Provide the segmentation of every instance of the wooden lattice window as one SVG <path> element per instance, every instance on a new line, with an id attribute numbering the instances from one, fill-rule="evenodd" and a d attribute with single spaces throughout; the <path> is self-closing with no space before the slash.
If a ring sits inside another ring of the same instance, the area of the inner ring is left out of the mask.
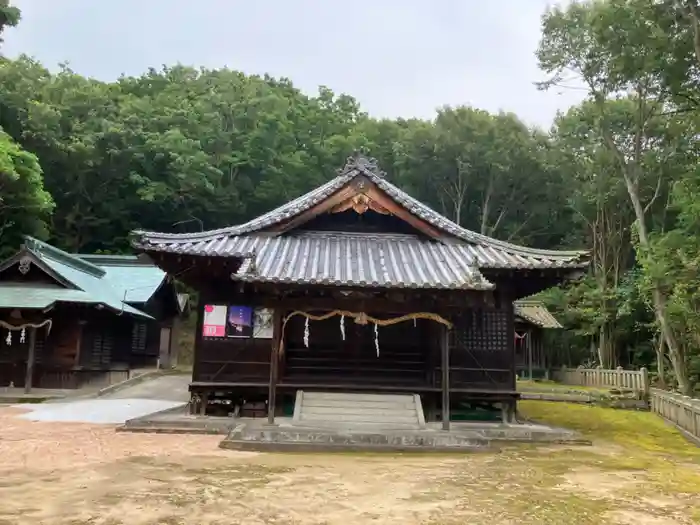
<path id="1" fill-rule="evenodd" d="M 111 362 L 111 357 L 114 346 L 114 341 L 112 335 L 107 332 L 98 332 L 94 334 L 93 340 L 91 362 L 92 366 L 97 367 L 109 366 Z"/>
<path id="2" fill-rule="evenodd" d="M 147 324 L 135 322 L 132 327 L 132 340 L 131 342 L 132 352 L 136 352 L 141 353 L 145 352 L 147 345 Z"/>
<path id="3" fill-rule="evenodd" d="M 450 332 L 450 346 L 472 352 L 488 351 L 493 352 L 508 352 L 510 348 L 509 343 L 510 334 L 508 328 L 508 318 L 506 312 L 495 310 L 476 310 L 465 313 L 454 321 L 454 327 Z"/>
<path id="4" fill-rule="evenodd" d="M 45 359 L 45 336 L 37 333 L 35 341 L 35 363 L 43 363 Z"/>

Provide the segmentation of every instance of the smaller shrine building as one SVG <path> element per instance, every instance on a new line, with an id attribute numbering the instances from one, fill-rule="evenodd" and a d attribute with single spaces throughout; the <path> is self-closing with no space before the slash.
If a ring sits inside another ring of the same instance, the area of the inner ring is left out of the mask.
<path id="1" fill-rule="evenodd" d="M 176 365 L 177 353 L 174 341 L 182 305 L 178 299 L 172 279 L 145 257 L 102 255 L 71 254 L 31 237 L 27 237 L 18 252 L 0 263 L 0 387 L 15 386 L 29 392 L 32 388 L 67 389 L 89 386 L 105 386 L 127 379 L 133 369 L 159 366 L 168 367 Z"/>

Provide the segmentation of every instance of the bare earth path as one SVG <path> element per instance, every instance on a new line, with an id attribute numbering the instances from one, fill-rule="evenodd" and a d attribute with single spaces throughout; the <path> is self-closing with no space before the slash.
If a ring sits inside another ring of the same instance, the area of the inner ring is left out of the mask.
<path id="1" fill-rule="evenodd" d="M 17 418 L 18 409 L 0 408 L 0 525 L 185 525 L 276 524 L 280 525 L 437 524 L 605 524 L 654 525 L 699 523 L 700 513 L 700 450 L 686 443 L 679 435 L 648 414 L 533 402 L 524 404 L 525 412 L 561 424 L 564 418 L 572 427 L 590 427 L 599 441 L 593 447 L 533 449 L 520 447 L 497 453 L 461 455 L 371 455 L 259 454 L 218 450 L 219 437 L 116 433 L 111 425 L 33 422 Z"/>

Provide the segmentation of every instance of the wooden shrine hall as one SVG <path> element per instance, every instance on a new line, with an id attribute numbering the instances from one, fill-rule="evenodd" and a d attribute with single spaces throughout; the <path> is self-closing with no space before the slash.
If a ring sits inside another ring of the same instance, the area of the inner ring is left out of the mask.
<path id="1" fill-rule="evenodd" d="M 172 279 L 145 257 L 68 253 L 37 239 L 27 236 L 18 251 L 0 264 L 0 387 L 22 387 L 28 394 L 32 388 L 65 389 L 106 386 L 129 378 L 132 370 L 159 366 L 165 368 L 176 365 L 177 349 L 175 336 L 182 311 Z"/>
<path id="2" fill-rule="evenodd" d="M 507 419 L 513 418 L 517 399 L 514 339 L 514 301 L 580 275 L 587 265 L 588 252 L 539 250 L 513 245 L 464 229 L 413 198 L 387 180 L 373 160 L 355 154 L 331 181 L 245 224 L 197 233 L 134 232 L 134 247 L 148 254 L 159 267 L 201 292 L 190 405 L 201 413 L 267 418 L 271 424 L 277 415 L 305 420 L 305 399 L 332 400 L 324 412 L 317 404 L 315 413 L 333 417 L 340 413 L 350 421 L 371 410 L 374 403 L 356 404 L 352 395 L 412 396 L 421 421 L 441 421 L 444 428 L 461 409 L 490 409 Z"/>

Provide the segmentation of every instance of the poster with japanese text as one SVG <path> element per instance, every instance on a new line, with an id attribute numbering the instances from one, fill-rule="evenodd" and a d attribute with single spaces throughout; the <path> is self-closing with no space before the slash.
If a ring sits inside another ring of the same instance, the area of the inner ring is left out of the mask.
<path id="1" fill-rule="evenodd" d="M 202 333 L 203 337 L 226 337 L 226 325 L 227 305 L 205 305 L 204 310 L 204 315 Z"/>

